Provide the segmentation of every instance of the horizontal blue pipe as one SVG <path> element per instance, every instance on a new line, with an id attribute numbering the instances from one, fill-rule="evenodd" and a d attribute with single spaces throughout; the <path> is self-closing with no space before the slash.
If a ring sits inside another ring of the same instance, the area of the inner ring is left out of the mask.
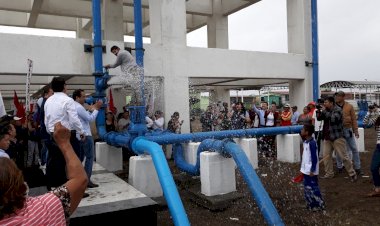
<path id="1" fill-rule="evenodd" d="M 157 143 L 151 142 L 147 140 L 143 137 L 139 137 L 134 139 L 132 145 L 132 149 L 137 153 L 142 154 L 147 151 L 152 157 L 153 162 L 166 200 L 168 204 L 169 210 L 173 219 L 175 225 L 180 226 L 186 226 L 190 225 L 189 221 L 184 208 L 172 176 L 167 162 L 164 154 L 161 148 Z"/>
<path id="2" fill-rule="evenodd" d="M 220 131 L 204 132 L 184 134 L 165 134 L 154 136 L 146 136 L 146 139 L 155 142 L 159 144 L 168 144 L 183 143 L 191 141 L 196 142 L 200 142 L 206 139 L 221 139 L 237 137 L 259 136 L 264 135 L 275 135 L 282 134 L 299 133 L 303 126 L 284 126 L 282 127 L 258 128 L 252 129 L 232 130 Z"/>

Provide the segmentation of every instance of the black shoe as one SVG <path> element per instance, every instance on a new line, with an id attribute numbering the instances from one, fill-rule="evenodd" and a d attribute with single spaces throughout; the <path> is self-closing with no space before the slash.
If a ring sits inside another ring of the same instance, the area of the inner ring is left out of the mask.
<path id="1" fill-rule="evenodd" d="M 357 181 L 358 179 L 357 174 L 356 174 L 352 176 L 351 177 L 351 182 L 353 182 L 353 183 Z"/>
<path id="2" fill-rule="evenodd" d="M 360 170 L 362 169 L 355 169 L 356 174 L 359 176 L 363 176 L 365 174 Z"/>
<path id="3" fill-rule="evenodd" d="M 99 185 L 94 183 L 93 183 L 91 180 L 88 184 L 87 188 L 94 188 L 99 187 Z"/>
<path id="4" fill-rule="evenodd" d="M 83 198 L 89 197 L 89 194 L 85 192 L 84 193 L 82 197 Z"/>
<path id="5" fill-rule="evenodd" d="M 342 174 L 343 172 L 344 167 L 340 168 L 338 168 L 337 171 L 338 174 Z"/>

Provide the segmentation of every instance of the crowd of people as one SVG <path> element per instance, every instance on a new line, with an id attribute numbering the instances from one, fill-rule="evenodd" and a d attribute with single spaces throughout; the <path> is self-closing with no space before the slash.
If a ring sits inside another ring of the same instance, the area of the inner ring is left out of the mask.
<path id="1" fill-rule="evenodd" d="M 100 100 L 85 108 L 85 92 L 80 89 L 74 91 L 71 98 L 67 93 L 67 84 L 63 78 L 56 77 L 44 89 L 43 95 L 37 102 L 37 111 L 24 118 L 6 115 L 0 118 L 0 225 L 65 225 L 71 215 L 77 207 L 81 199 L 89 195 L 84 190 L 99 187 L 91 179 L 94 157 L 94 138 L 90 123 L 94 121 L 102 104 Z M 278 111 L 276 103 L 269 104 L 263 100 L 259 107 L 254 103 L 252 109 L 246 110 L 243 103 L 239 102 L 232 105 L 230 110 L 227 103 L 210 106 L 201 116 L 202 131 L 214 131 L 297 125 L 304 125 L 300 134 L 303 140 L 303 149 L 301 163 L 301 171 L 303 178 L 307 208 L 311 210 L 323 210 L 325 205 L 320 192 L 318 182 L 320 148 L 323 140 L 323 159 L 325 174 L 319 178 L 329 179 L 334 177 L 332 154 L 335 150 L 338 174 L 345 169 L 354 183 L 362 173 L 361 159 L 354 139 L 359 137 L 357 120 L 353 106 L 344 100 L 345 96 L 344 92 L 340 91 L 333 96 L 325 98 L 323 102 L 311 102 L 299 113 L 296 106 L 284 105 L 282 111 Z M 364 119 L 364 125 L 375 127 L 377 134 L 377 144 L 372 159 L 371 167 L 374 189 L 367 196 L 372 197 L 380 196 L 380 114 L 377 105 L 372 105 Z M 45 170 L 48 193 L 35 197 L 28 197 L 28 186 L 24 178 L 25 172 L 35 167 Z M 107 132 L 116 131 L 125 132 L 131 123 L 128 109 L 124 108 L 115 121 L 113 112 L 107 112 L 105 124 Z M 147 130 L 163 131 L 165 126 L 164 113 L 158 110 L 151 116 L 148 112 L 145 119 Z M 275 136 L 261 136 L 259 140 L 259 149 L 267 157 L 276 157 Z M 114 64 L 104 66 L 110 68 L 131 64 L 135 65 L 134 59 L 125 51 L 113 46 L 111 50 L 118 58 Z M 172 133 L 181 133 L 181 127 L 184 122 L 178 112 L 174 112 L 165 128 Z"/>

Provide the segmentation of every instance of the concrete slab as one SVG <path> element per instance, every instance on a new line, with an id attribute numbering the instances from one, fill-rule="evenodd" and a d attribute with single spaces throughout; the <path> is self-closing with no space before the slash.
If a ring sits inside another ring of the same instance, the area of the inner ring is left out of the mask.
<path id="1" fill-rule="evenodd" d="M 123 155 L 122 148 L 118 148 L 111 146 L 104 142 L 96 142 L 95 147 L 96 158 L 97 162 L 109 171 L 113 172 L 118 171 L 123 169 Z"/>
<path id="2" fill-rule="evenodd" d="M 93 173 L 91 179 L 94 183 L 99 184 L 99 187 L 85 190 L 90 196 L 81 200 L 79 206 L 70 219 L 70 225 L 125 225 L 126 221 L 130 224 L 135 225 L 139 224 L 144 225 L 156 225 L 157 221 L 157 217 L 156 213 L 157 203 L 121 179 L 98 164 L 94 162 Z M 46 193 L 46 187 L 38 187 L 30 190 L 30 196 Z"/>
<path id="3" fill-rule="evenodd" d="M 190 198 L 192 201 L 204 207 L 213 211 L 222 210 L 226 209 L 227 208 L 231 205 L 233 201 L 237 200 L 243 197 L 243 194 L 240 193 L 236 191 L 234 192 L 227 193 L 222 195 L 208 196 L 202 194 L 200 188 L 199 184 L 198 186 L 193 186 L 187 189 L 188 193 L 189 191 Z"/>

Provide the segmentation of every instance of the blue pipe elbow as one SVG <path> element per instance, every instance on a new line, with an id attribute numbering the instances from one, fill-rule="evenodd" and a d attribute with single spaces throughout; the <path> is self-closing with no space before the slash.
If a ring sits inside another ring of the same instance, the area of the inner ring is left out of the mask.
<path id="1" fill-rule="evenodd" d="M 135 152 L 141 154 L 147 151 L 152 157 L 153 162 L 155 166 L 158 177 L 165 197 L 168 204 L 169 210 L 173 219 L 175 225 L 187 226 L 191 225 L 188 219 L 173 178 L 164 154 L 160 146 L 156 143 L 147 140 L 142 137 L 138 137 L 132 141 L 132 147 Z"/>

